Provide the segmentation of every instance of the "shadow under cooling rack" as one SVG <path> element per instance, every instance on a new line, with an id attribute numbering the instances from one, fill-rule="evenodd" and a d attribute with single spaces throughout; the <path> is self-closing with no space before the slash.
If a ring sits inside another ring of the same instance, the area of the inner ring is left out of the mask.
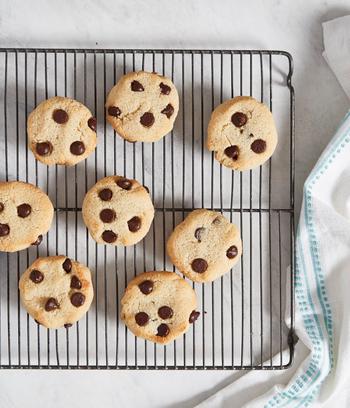
<path id="1" fill-rule="evenodd" d="M 102 50 L 0 49 L 0 173 L 2 179 L 27 181 L 37 185 L 48 193 L 56 209 L 52 228 L 39 247 L 11 254 L 0 253 L 0 368 L 217 369 L 284 369 L 292 363 L 295 342 L 294 327 L 293 273 L 294 267 L 294 93 L 292 85 L 292 58 L 288 53 L 279 51 L 197 50 Z M 172 229 L 193 209 L 203 207 L 219 210 L 240 228 L 243 242 L 243 255 L 239 264 L 225 276 L 209 284 L 192 284 L 197 294 L 200 317 L 186 334 L 168 346 L 156 345 L 134 337 L 119 320 L 121 296 L 129 280 L 137 274 L 147 270 L 175 270 L 166 255 L 165 244 Z M 69 329 L 48 330 L 36 324 L 19 304 L 18 281 L 21 274 L 37 256 L 64 254 L 88 265 L 93 275 L 95 299 L 87 315 Z M 115 134 L 105 119 L 104 105 L 107 93 L 124 72 L 143 69 L 171 77 L 180 93 L 180 111 L 173 131 L 159 142 L 129 144 Z M 261 167 L 247 172 L 234 172 L 219 165 L 205 146 L 206 128 L 213 108 L 222 101 L 237 95 L 250 95 L 267 104 L 275 117 L 279 138 L 278 146 L 273 157 Z M 146 238 L 134 247 L 118 248 L 97 245 L 89 236 L 81 219 L 81 205 L 85 193 L 100 177 L 117 174 L 136 179 L 149 187 L 156 209 L 155 220 Z M 74 167 L 45 166 L 36 161 L 27 147 L 26 118 L 39 102 L 54 95 L 70 96 L 85 103 L 98 119 L 98 148 L 88 159 Z"/>

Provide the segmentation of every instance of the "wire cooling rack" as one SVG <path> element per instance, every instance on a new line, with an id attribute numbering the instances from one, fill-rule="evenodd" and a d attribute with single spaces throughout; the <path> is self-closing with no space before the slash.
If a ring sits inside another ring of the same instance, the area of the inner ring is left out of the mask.
<path id="1" fill-rule="evenodd" d="M 294 208 L 294 94 L 292 84 L 292 58 L 288 53 L 279 51 L 197 50 L 124 50 L 0 49 L 0 172 L 2 179 L 27 181 L 37 185 L 47 192 L 55 206 L 55 217 L 52 228 L 39 247 L 11 254 L 0 253 L 0 368 L 201 369 L 283 369 L 290 365 L 293 357 L 295 338 L 293 328 Z M 134 337 L 119 320 L 121 296 L 129 280 L 137 274 L 147 270 L 174 270 L 165 253 L 166 240 L 172 230 L 192 209 L 202 207 L 218 210 L 240 227 L 244 248 L 241 262 L 230 272 L 211 284 L 192 284 L 198 295 L 200 318 L 186 334 L 168 346 L 156 345 Z M 48 330 L 36 324 L 19 304 L 18 282 L 20 275 L 36 257 L 63 253 L 88 265 L 93 275 L 95 299 L 87 315 L 69 329 Z M 116 135 L 105 120 L 104 103 L 108 91 L 123 73 L 142 69 L 170 76 L 177 87 L 180 97 L 180 108 L 173 132 L 155 144 L 129 144 Z M 272 159 L 259 168 L 241 173 L 220 166 L 205 146 L 206 130 L 211 111 L 222 101 L 236 95 L 251 95 L 267 104 L 274 114 L 279 134 L 279 144 Z M 147 237 L 134 247 L 120 248 L 98 245 L 89 237 L 81 216 L 81 204 L 85 193 L 100 177 L 115 174 L 137 179 L 149 187 L 156 209 L 155 220 Z M 96 152 L 75 167 L 48 167 L 36 161 L 27 147 L 26 117 L 39 102 L 54 95 L 70 96 L 84 102 L 97 117 L 99 142 Z"/>

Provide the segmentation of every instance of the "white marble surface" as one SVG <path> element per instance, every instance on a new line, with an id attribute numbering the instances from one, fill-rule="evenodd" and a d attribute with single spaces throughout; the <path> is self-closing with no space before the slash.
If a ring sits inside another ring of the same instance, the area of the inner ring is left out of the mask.
<path id="1" fill-rule="evenodd" d="M 155 0 L 141 1 L 79 1 L 53 2 L 33 0 L 0 0 L 0 47 L 73 47 L 228 48 L 262 48 L 287 50 L 293 55 L 295 63 L 294 84 L 296 91 L 296 204 L 300 206 L 303 181 L 333 134 L 340 120 L 349 107 L 349 102 L 321 55 L 323 47 L 321 22 L 350 13 L 349 0 L 295 0 L 291 2 L 276 0 L 248 0 L 243 2 L 198 0 L 160 1 Z M 104 372 L 0 371 L 0 407 L 51 407 L 76 406 L 93 407 L 97 406 L 144 407 L 191 407 L 233 380 L 240 373 L 220 372 Z"/>

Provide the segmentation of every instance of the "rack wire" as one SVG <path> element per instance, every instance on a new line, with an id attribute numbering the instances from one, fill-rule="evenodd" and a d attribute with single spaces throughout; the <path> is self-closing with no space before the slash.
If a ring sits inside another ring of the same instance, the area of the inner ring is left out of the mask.
<path id="1" fill-rule="evenodd" d="M 289 54 L 282 51 L 225 50 L 0 49 L 0 173 L 2 179 L 27 181 L 37 185 L 47 192 L 54 204 L 55 218 L 51 229 L 39 247 L 11 254 L 0 253 L 0 368 L 134 369 L 284 369 L 292 364 L 295 343 L 294 326 L 294 91 L 292 85 L 293 61 Z M 192 209 L 202 207 L 218 210 L 240 227 L 244 251 L 239 265 L 215 282 L 208 284 L 191 283 L 198 294 L 200 317 L 186 334 L 168 346 L 155 345 L 133 336 L 119 320 L 120 299 L 127 283 L 135 275 L 147 270 L 175 270 L 166 255 L 165 242 L 171 231 Z M 93 304 L 86 316 L 69 329 L 48 330 L 36 324 L 19 304 L 18 282 L 20 275 L 37 256 L 64 254 L 86 264 L 92 270 L 95 296 Z M 172 78 L 180 94 L 180 111 L 173 131 L 159 142 L 130 144 L 117 136 L 105 121 L 104 102 L 108 91 L 123 73 L 142 69 L 162 73 Z M 278 147 L 272 159 L 259 168 L 241 173 L 222 167 L 205 147 L 206 129 L 211 110 L 222 101 L 237 95 L 250 95 L 267 104 L 276 118 L 279 137 Z M 113 173 L 136 179 L 149 186 L 156 210 L 155 219 L 148 236 L 134 247 L 120 248 L 98 245 L 89 237 L 81 216 L 81 205 L 85 192 L 100 178 Z M 36 161 L 27 147 L 26 118 L 39 102 L 54 95 L 70 96 L 84 102 L 97 117 L 99 142 L 96 151 L 85 161 L 73 167 L 54 166 L 48 167 Z"/>

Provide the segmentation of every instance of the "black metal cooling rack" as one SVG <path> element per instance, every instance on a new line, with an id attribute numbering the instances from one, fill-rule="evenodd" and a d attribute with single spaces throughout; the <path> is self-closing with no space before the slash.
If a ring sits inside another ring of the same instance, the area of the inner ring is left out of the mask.
<path id="1" fill-rule="evenodd" d="M 224 50 L 184 50 L 0 49 L 0 175 L 5 180 L 18 179 L 36 184 L 49 194 L 55 206 L 55 218 L 52 228 L 39 247 L 11 254 L 0 253 L 0 368 L 189 369 L 281 369 L 291 366 L 295 342 L 294 329 L 293 271 L 294 267 L 294 94 L 292 83 L 293 62 L 290 54 L 280 51 Z M 174 270 L 166 255 L 165 242 L 173 227 L 194 208 L 216 208 L 241 228 L 244 252 L 240 264 L 229 273 L 211 284 L 192 284 L 198 295 L 200 317 L 187 334 L 168 346 L 155 345 L 133 336 L 119 320 L 119 302 L 127 282 L 135 275 L 146 270 Z M 93 273 L 95 299 L 87 316 L 69 329 L 49 330 L 37 325 L 20 305 L 17 286 L 20 275 L 36 257 L 57 254 L 65 254 L 88 265 Z M 155 144 L 129 144 L 117 136 L 105 121 L 104 103 L 107 92 L 124 72 L 142 69 L 159 72 L 172 78 L 180 94 L 180 110 L 173 132 Z M 237 95 L 251 95 L 267 104 L 274 114 L 279 134 L 278 148 L 271 160 L 259 168 L 243 173 L 233 172 L 219 165 L 205 148 L 206 128 L 212 110 L 219 102 Z M 97 245 L 89 236 L 81 218 L 81 205 L 84 194 L 97 179 L 109 174 L 119 174 L 138 179 L 150 187 L 156 210 L 155 220 L 145 240 L 133 247 L 117 248 Z M 71 96 L 85 103 L 97 117 L 99 142 L 96 152 L 84 162 L 74 167 L 47 167 L 37 162 L 27 148 L 26 119 L 31 110 L 42 100 L 55 95 Z"/>

